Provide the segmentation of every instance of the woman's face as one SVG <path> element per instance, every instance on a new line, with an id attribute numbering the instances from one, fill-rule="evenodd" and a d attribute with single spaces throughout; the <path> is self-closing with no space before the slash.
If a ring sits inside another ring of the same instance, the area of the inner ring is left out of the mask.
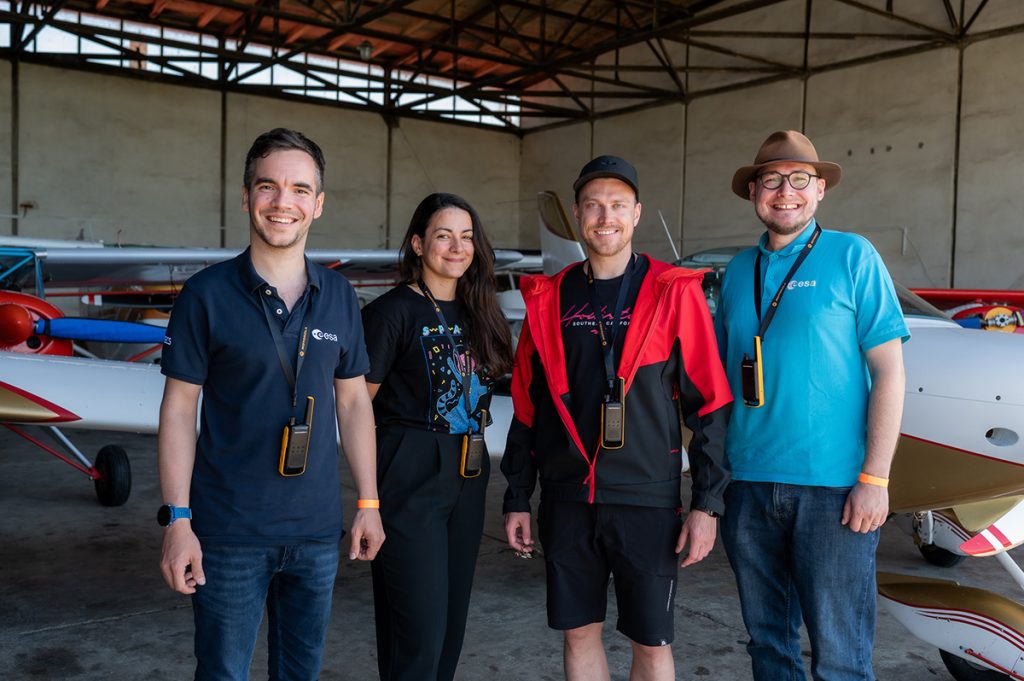
<path id="1" fill-rule="evenodd" d="M 421 259 L 424 278 L 429 287 L 430 280 L 456 280 L 464 274 L 471 264 L 474 256 L 473 230 L 472 219 L 468 212 L 460 208 L 448 207 L 438 211 L 431 217 L 423 238 L 415 234 L 411 240 L 411 248 Z"/>

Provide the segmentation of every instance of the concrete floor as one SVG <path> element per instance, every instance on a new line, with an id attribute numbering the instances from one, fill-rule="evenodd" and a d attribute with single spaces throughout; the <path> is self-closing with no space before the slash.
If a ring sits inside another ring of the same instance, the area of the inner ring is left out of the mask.
<path id="1" fill-rule="evenodd" d="M 123 445 L 132 459 L 134 483 L 129 503 L 119 508 L 101 508 L 87 479 L 6 431 L 0 433 L 0 679 L 151 680 L 192 678 L 192 613 L 187 599 L 165 588 L 157 567 L 162 532 L 153 517 L 160 500 L 155 467 L 155 437 L 114 433 L 70 433 L 83 451 L 91 455 L 107 442 Z M 499 474 L 492 477 L 485 529 L 459 680 L 561 679 L 561 636 L 545 627 L 543 561 L 516 559 L 502 540 L 500 509 L 503 484 Z M 749 679 L 745 640 L 732 575 L 719 545 L 706 561 L 683 572 L 677 602 L 677 638 L 674 647 L 678 679 Z M 376 670 L 369 565 L 344 562 L 340 569 L 322 679 L 375 680 Z M 874 665 L 880 680 L 919 681 L 950 678 L 934 649 L 909 636 L 886 612 L 880 612 Z M 1013 595 L 1013 586 L 993 559 L 974 559 L 950 571 L 928 566 L 920 557 L 910 538 L 890 524 L 884 528 L 879 558 L 881 569 L 950 578 Z M 606 640 L 613 680 L 628 678 L 629 642 L 606 626 Z M 252 678 L 265 678 L 265 645 L 257 649 Z M 610 604 L 609 619 L 614 621 L 614 603 Z"/>

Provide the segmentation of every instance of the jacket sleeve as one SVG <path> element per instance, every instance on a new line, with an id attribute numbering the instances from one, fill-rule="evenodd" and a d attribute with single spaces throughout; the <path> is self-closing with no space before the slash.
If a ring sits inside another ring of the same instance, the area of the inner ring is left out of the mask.
<path id="1" fill-rule="evenodd" d="M 712 321 L 699 281 L 693 279 L 682 289 L 679 313 L 679 332 L 681 356 L 679 377 L 681 408 L 684 422 L 693 434 L 688 452 L 692 482 L 691 509 L 704 509 L 719 514 L 725 513 L 724 493 L 730 479 L 730 471 L 725 449 L 725 438 L 732 407 L 732 396 L 719 354 Z"/>
<path id="2" fill-rule="evenodd" d="M 537 475 L 534 453 L 534 413 L 537 391 L 544 388 L 544 373 L 531 336 L 528 319 L 523 326 L 519 339 L 512 376 L 512 391 L 514 414 L 509 430 L 504 454 L 501 461 L 500 468 L 508 483 L 504 498 L 503 513 L 516 512 L 530 512 L 530 498 L 535 488 Z"/>
<path id="3" fill-rule="evenodd" d="M 703 416 L 692 413 L 685 420 L 687 425 L 693 432 L 693 438 L 687 451 L 691 466 L 692 490 L 690 508 L 710 511 L 720 515 L 725 513 L 724 492 L 730 480 L 730 472 L 724 448 L 724 441 L 732 406 L 731 402 Z"/>

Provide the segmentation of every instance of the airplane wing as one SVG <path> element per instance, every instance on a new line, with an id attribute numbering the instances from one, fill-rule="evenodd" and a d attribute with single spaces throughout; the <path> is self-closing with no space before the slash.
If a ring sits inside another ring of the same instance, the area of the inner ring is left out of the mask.
<path id="1" fill-rule="evenodd" d="M 144 284 L 181 284 L 193 274 L 211 264 L 235 257 L 242 249 L 210 248 L 174 248 L 151 246 L 116 247 L 93 242 L 27 239 L 16 237 L 0 237 L 0 247 L 6 252 L 20 251 L 34 255 L 46 286 L 67 288 L 108 287 Z M 310 260 L 336 269 L 350 279 L 395 279 L 400 255 L 397 249 L 311 249 L 306 251 Z M 520 269 L 539 269 L 539 258 L 516 250 L 499 249 L 495 253 L 497 270 Z M 34 274 L 24 267 L 19 285 L 31 285 Z"/>
<path id="2" fill-rule="evenodd" d="M 0 352 L 0 423 L 54 425 L 63 427 L 153 433 L 157 430 L 159 406 L 162 396 L 164 380 L 158 365 L 5 352 Z"/>
<path id="3" fill-rule="evenodd" d="M 965 554 L 973 556 L 988 556 L 1007 551 L 1024 543 L 1024 500 L 1021 500 L 1006 513 L 983 529 L 977 535 L 961 544 L 960 548 Z"/>

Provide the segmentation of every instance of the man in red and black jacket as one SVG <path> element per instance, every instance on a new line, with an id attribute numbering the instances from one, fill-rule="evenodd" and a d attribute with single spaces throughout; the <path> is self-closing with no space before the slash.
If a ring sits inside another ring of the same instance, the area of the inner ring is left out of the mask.
<path id="1" fill-rule="evenodd" d="M 505 526 L 510 546 L 523 554 L 533 551 L 529 502 L 539 476 L 542 494 L 538 517 L 539 537 L 546 559 L 549 627 L 565 631 L 565 677 L 571 681 L 610 678 L 601 638 L 609 575 L 614 576 L 619 617 L 616 628 L 631 640 L 633 652 L 632 680 L 675 679 L 671 649 L 678 555 L 689 545 L 682 567 L 701 561 L 713 547 L 729 474 L 723 444 L 732 398 L 720 360 L 699 273 L 675 267 L 631 251 L 632 235 L 641 215 L 636 169 L 621 158 L 601 155 L 584 166 L 574 186 L 573 212 L 589 258 L 551 277 L 525 277 L 521 286 L 527 311 L 513 374 L 514 416 L 501 468 L 509 483 L 504 502 Z M 691 511 L 681 520 L 682 422 L 694 433 L 688 451 L 692 476 Z"/>

